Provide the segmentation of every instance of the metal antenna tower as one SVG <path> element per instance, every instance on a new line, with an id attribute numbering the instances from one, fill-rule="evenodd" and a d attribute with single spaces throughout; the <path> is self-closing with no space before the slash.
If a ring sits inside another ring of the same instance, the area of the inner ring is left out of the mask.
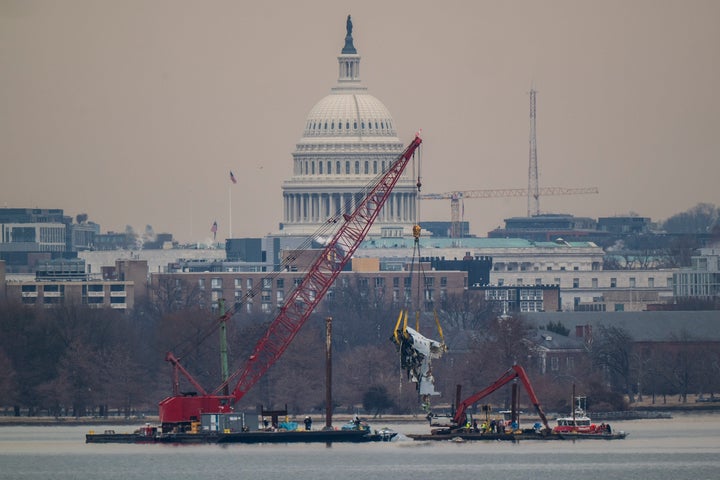
<path id="1" fill-rule="evenodd" d="M 529 151 L 528 191 L 528 200 L 527 213 L 528 217 L 539 214 L 539 195 L 538 169 L 537 158 L 536 131 L 536 91 L 531 87 L 530 94 L 530 128 Z"/>

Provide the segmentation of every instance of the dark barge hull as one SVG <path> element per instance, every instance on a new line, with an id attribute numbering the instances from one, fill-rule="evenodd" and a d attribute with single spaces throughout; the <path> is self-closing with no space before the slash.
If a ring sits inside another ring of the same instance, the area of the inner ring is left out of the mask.
<path id="1" fill-rule="evenodd" d="M 390 441 L 397 433 L 375 433 L 358 430 L 319 430 L 315 431 L 261 431 L 230 433 L 202 433 L 162 434 L 148 436 L 132 433 L 114 433 L 86 434 L 86 443 L 106 443 L 144 444 L 153 443 L 178 444 L 214 444 L 243 443 L 248 444 L 271 443 L 352 443 Z"/>
<path id="2" fill-rule="evenodd" d="M 157 443 L 157 438 L 155 437 L 129 433 L 109 433 L 95 434 L 91 433 L 86 435 L 86 443 L 115 443 L 134 444 L 153 443 Z"/>
<path id="3" fill-rule="evenodd" d="M 621 432 L 610 434 L 557 434 L 543 435 L 535 433 L 497 434 L 487 433 L 459 433 L 419 434 L 411 434 L 406 436 L 418 441 L 486 441 L 490 440 L 515 442 L 529 440 L 577 440 L 581 439 L 606 440 L 622 439 L 626 438 L 627 433 Z"/>
<path id="4" fill-rule="evenodd" d="M 311 443 L 346 442 L 356 443 L 374 441 L 381 441 L 380 434 L 373 434 L 367 431 L 353 430 L 331 430 L 325 431 L 320 430 L 316 431 L 297 431 L 275 432 L 246 432 L 223 434 L 218 437 L 218 443 Z"/>
<path id="5" fill-rule="evenodd" d="M 609 434 L 605 433 L 601 434 L 583 434 L 581 433 L 577 434 L 567 433 L 557 434 L 561 439 L 566 440 L 585 439 L 608 440 L 623 439 L 627 437 L 628 433 L 622 431 L 615 433 Z"/>

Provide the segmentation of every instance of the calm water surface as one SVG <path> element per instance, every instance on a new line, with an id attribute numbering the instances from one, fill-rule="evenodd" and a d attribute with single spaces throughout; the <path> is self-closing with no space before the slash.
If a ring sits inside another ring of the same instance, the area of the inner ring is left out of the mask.
<path id="1" fill-rule="evenodd" d="M 328 447 L 323 444 L 256 445 L 118 445 L 84 444 L 87 427 L 0 427 L 0 479 L 85 479 L 89 480 L 184 479 L 334 479 L 436 479 L 445 474 L 448 480 L 483 478 L 508 480 L 521 479 L 557 480 L 598 478 L 609 479 L 698 480 L 720 479 L 720 414 L 677 414 L 674 419 L 615 422 L 613 428 L 630 432 L 628 439 L 613 441 L 527 441 L 515 444 L 507 442 L 415 442 L 402 435 L 391 443 L 337 444 Z M 373 428 L 388 426 L 402 433 L 428 433 L 426 423 L 393 425 L 374 422 Z M 94 426 L 95 431 L 111 428 L 119 432 L 131 431 L 130 426 Z"/>

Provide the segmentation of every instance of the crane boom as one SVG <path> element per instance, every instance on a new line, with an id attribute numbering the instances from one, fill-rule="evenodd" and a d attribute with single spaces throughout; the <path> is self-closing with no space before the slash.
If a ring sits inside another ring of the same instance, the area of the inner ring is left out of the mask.
<path id="1" fill-rule="evenodd" d="M 279 313 L 264 335 L 258 342 L 244 369 L 229 379 L 238 378 L 237 384 L 231 394 L 235 402 L 240 400 L 283 353 L 359 246 L 372 225 L 415 151 L 423 141 L 417 135 L 412 142 L 373 187 L 353 212 L 342 217 L 344 222 L 309 269 L 299 285 L 286 300 Z"/>
<path id="2" fill-rule="evenodd" d="M 354 211 L 330 222 L 341 222 L 340 226 L 311 266 L 300 283 L 287 298 L 276 317 L 258 342 L 242 369 L 232 374 L 211 394 L 203 394 L 199 396 L 180 396 L 176 386 L 173 395 L 160 402 L 160 419 L 163 425 L 186 423 L 193 418 L 199 418 L 200 413 L 223 412 L 231 410 L 227 404 L 239 401 L 257 382 L 263 375 L 282 355 L 349 260 L 362 242 L 423 139 L 417 134 L 412 142 L 377 180 L 372 185 Z M 167 354 L 176 369 L 188 378 L 195 387 L 200 387 L 185 370 L 180 367 L 178 360 L 171 354 Z M 220 394 L 235 380 L 237 384 L 229 395 Z M 231 311 L 221 317 L 220 321 L 226 321 Z"/>

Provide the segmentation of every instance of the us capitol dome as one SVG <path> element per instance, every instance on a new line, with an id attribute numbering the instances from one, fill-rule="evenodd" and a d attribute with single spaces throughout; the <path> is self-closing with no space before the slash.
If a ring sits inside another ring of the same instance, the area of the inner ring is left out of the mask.
<path id="1" fill-rule="evenodd" d="M 345 44 L 338 58 L 339 73 L 337 84 L 331 89 L 331 93 L 316 103 L 307 116 L 303 133 L 293 154 L 293 175 L 283 183 L 283 220 L 280 226 L 280 234 L 308 236 L 331 219 L 353 210 L 363 197 L 362 191 L 373 179 L 386 170 L 403 151 L 405 146 L 398 137 L 391 114 L 382 102 L 367 92 L 360 79 L 360 58 L 353 44 L 352 21 L 348 15 Z M 416 189 L 409 166 L 394 189 L 369 232 L 369 236 L 398 237 L 411 234 L 416 217 Z"/>

